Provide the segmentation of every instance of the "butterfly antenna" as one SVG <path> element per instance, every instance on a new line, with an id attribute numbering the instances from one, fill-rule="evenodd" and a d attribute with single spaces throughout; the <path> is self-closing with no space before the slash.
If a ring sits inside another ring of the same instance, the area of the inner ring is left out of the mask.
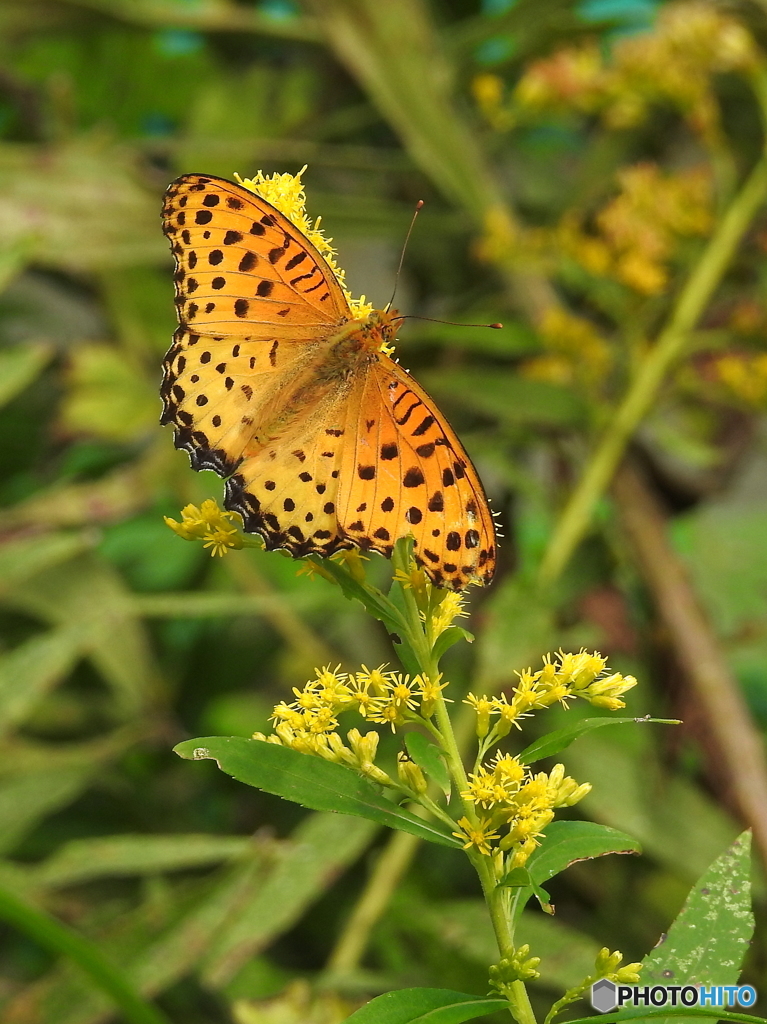
<path id="1" fill-rule="evenodd" d="M 385 308 L 387 313 L 392 306 L 397 289 L 400 275 L 403 266 L 404 258 L 410 237 L 418 214 L 424 204 L 424 200 L 419 200 L 416 205 L 403 245 L 395 278 L 394 288 L 390 299 Z"/>
<path id="2" fill-rule="evenodd" d="M 415 319 L 442 324 L 454 326 L 499 329 L 503 329 L 503 324 L 498 322 L 487 324 L 471 323 L 455 322 L 415 315 L 404 315 L 393 318 L 398 320 L 411 319 Z"/>

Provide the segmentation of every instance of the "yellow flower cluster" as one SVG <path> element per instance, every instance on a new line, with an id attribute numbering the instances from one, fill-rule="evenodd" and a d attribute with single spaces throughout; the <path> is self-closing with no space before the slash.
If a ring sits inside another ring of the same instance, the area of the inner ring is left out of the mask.
<path id="1" fill-rule="evenodd" d="M 608 63 L 598 45 L 593 42 L 560 51 L 531 65 L 517 85 L 513 98 L 520 113 L 526 109 L 563 108 L 589 113 L 599 113 L 608 125 L 615 128 L 632 127 L 646 118 L 653 103 L 670 102 L 680 110 L 694 129 L 710 144 L 717 145 L 720 133 L 718 107 L 712 87 L 712 75 L 735 71 L 749 73 L 759 62 L 758 49 L 746 28 L 732 17 L 702 0 L 662 6 L 654 31 L 622 39 L 614 46 Z"/>
<path id="2" fill-rule="evenodd" d="M 537 839 L 553 818 L 555 808 L 574 805 L 592 789 L 590 784 L 579 785 L 566 775 L 563 764 L 556 765 L 549 774 L 542 772 L 534 774 L 516 758 L 499 752 L 489 766 L 482 766 L 469 776 L 469 788 L 460 795 L 490 813 L 479 814 L 475 824 L 464 817 L 457 822 L 462 831 L 453 834 L 463 840 L 464 848 L 474 847 L 485 855 L 491 855 L 495 846 L 501 851 L 512 851 L 506 862 L 507 869 L 523 866 L 538 844 Z M 499 831 L 500 827 L 507 830 L 502 837 Z"/>
<path id="3" fill-rule="evenodd" d="M 338 715 L 351 710 L 357 711 L 365 721 L 390 725 L 393 731 L 407 723 L 431 718 L 434 714 L 436 702 L 445 685 L 421 675 L 412 678 L 399 672 L 386 671 L 384 665 L 372 670 L 363 665 L 357 673 L 343 673 L 324 666 L 301 690 L 294 688 L 295 701 L 278 703 L 273 710 L 274 732 L 269 738 L 257 733 L 254 738 L 263 739 L 354 767 L 375 781 L 391 785 L 391 778 L 374 764 L 379 735 L 372 731 L 363 736 L 356 728 L 347 733 L 348 748 L 338 733 Z M 412 774 L 412 769 L 403 766 L 400 776 Z"/>
<path id="4" fill-rule="evenodd" d="M 767 353 L 729 353 L 714 359 L 713 369 L 718 381 L 740 400 L 751 406 L 762 407 L 767 399 Z"/>
<path id="5" fill-rule="evenodd" d="M 277 173 L 265 176 L 261 170 L 252 178 L 242 178 L 236 173 L 237 181 L 244 187 L 260 196 L 280 211 L 303 233 L 322 255 L 332 270 L 349 303 L 355 318 L 363 319 L 373 311 L 373 307 L 362 295 L 358 300 L 352 297 L 345 284 L 345 273 L 336 262 L 337 251 L 332 246 L 332 239 L 328 239 L 320 228 L 321 217 L 311 220 L 306 213 L 306 197 L 301 176 L 307 170 L 306 165 L 295 175 L 288 173 Z"/>
<path id="6" fill-rule="evenodd" d="M 514 114 L 511 106 L 505 97 L 505 84 L 503 79 L 496 74 L 485 72 L 475 76 L 471 83 L 471 90 L 475 101 L 481 113 L 492 128 L 496 131 L 505 131 L 512 127 L 515 122 Z"/>
<path id="7" fill-rule="evenodd" d="M 643 163 L 622 170 L 618 175 L 619 193 L 595 216 L 596 234 L 584 231 L 581 218 L 577 213 L 569 212 L 560 223 L 555 240 L 561 249 L 592 274 L 612 277 L 643 295 L 659 295 L 668 285 L 667 264 L 680 237 L 705 235 L 712 226 L 712 193 L 710 175 L 705 168 L 696 168 L 674 173 L 664 173 L 655 164 Z"/>
<path id="8" fill-rule="evenodd" d="M 221 510 L 214 499 L 204 500 L 200 507 L 190 504 L 181 510 L 182 519 L 180 523 L 169 517 L 164 517 L 164 521 L 176 534 L 184 539 L 194 541 L 203 540 L 203 547 L 211 549 L 211 554 L 222 556 L 229 550 L 242 548 L 244 543 L 241 534 L 230 522 L 236 518 L 236 513 Z"/>
<path id="9" fill-rule="evenodd" d="M 540 337 L 547 350 L 546 354 L 526 361 L 521 368 L 522 374 L 530 379 L 544 380 L 559 384 L 579 384 L 589 388 L 601 384 L 611 369 L 613 357 L 609 344 L 590 321 L 575 315 L 560 307 L 551 307 L 544 315 L 538 327 Z"/>
<path id="10" fill-rule="evenodd" d="M 534 673 L 529 669 L 517 674 L 520 679 L 509 702 L 505 694 L 495 697 L 468 695 L 465 702 L 473 706 L 477 714 L 477 735 L 489 743 L 507 735 L 513 725 L 519 728 L 519 721 L 531 712 L 572 698 L 581 697 L 593 705 L 611 710 L 618 710 L 626 705 L 619 697 L 638 683 L 632 675 L 624 676 L 619 673 L 604 674 L 608 662 L 597 652 L 591 654 L 582 649 L 578 654 L 559 652 L 553 662 L 548 655 L 544 659 L 543 668 Z"/>

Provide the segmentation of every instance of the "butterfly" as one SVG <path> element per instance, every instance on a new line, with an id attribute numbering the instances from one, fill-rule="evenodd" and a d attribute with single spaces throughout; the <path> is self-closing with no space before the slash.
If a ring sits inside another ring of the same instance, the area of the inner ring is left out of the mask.
<path id="1" fill-rule="evenodd" d="M 345 547 L 376 551 L 388 558 L 398 538 L 413 535 L 415 558 L 435 586 L 458 590 L 473 582 L 489 584 L 495 568 L 496 542 L 492 515 L 476 470 L 451 427 L 421 386 L 382 349 L 394 339 L 401 318 L 394 310 L 374 311 L 364 319 L 356 318 L 334 271 L 304 233 L 262 197 L 226 179 L 187 173 L 168 186 L 163 209 L 163 225 L 175 259 L 175 300 L 179 325 L 164 361 L 162 422 L 174 424 L 176 446 L 187 451 L 195 470 L 211 469 L 226 479 L 225 508 L 241 515 L 246 531 L 261 534 L 267 549 L 284 549 L 297 558 L 313 553 L 326 557 Z"/>

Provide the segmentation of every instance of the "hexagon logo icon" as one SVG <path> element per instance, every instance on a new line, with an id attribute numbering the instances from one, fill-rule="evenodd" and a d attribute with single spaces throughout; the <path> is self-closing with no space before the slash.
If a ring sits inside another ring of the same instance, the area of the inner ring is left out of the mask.
<path id="1" fill-rule="evenodd" d="M 593 1008 L 601 1013 L 607 1013 L 617 1008 L 617 1000 L 616 996 L 617 990 L 616 985 L 607 979 L 603 979 L 592 985 L 591 992 L 591 1003 Z"/>

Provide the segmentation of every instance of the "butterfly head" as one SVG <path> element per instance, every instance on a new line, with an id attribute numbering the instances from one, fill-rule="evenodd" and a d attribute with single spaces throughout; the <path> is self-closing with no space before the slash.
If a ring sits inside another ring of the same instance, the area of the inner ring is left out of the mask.
<path id="1" fill-rule="evenodd" d="M 396 309 L 388 309 L 386 310 L 373 310 L 366 319 L 364 329 L 370 340 L 371 347 L 376 351 L 389 355 L 393 352 L 397 333 L 401 325 L 402 317 Z"/>

